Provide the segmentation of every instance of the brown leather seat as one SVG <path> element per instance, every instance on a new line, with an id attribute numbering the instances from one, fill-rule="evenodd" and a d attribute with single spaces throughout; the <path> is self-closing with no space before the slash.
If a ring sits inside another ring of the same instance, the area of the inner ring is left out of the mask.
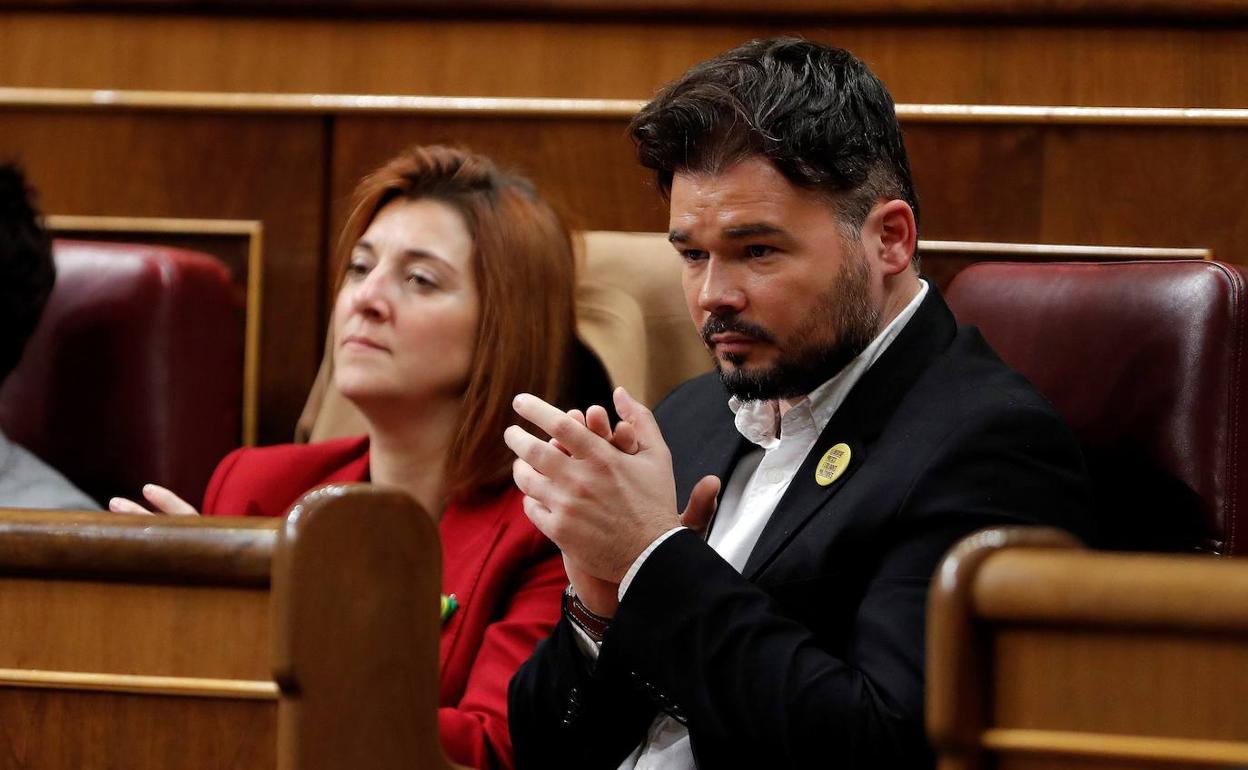
<path id="1" fill-rule="evenodd" d="M 54 291 L 20 364 L 0 388 L 0 424 L 9 437 L 29 448 L 102 503 L 115 494 L 138 498 L 141 485 L 149 481 L 167 486 L 197 505 L 216 462 L 240 443 L 242 377 L 241 304 L 234 296 L 225 266 L 206 255 L 165 247 L 58 240 L 54 245 L 58 275 Z"/>
<path id="2" fill-rule="evenodd" d="M 1065 417 L 1083 444 L 1094 482 L 1101 530 L 1097 546 L 1157 550 L 1197 550 L 1223 554 L 1248 553 L 1248 513 L 1248 475 L 1244 460 L 1246 423 L 1240 399 L 1245 390 L 1245 275 L 1236 265 L 1195 260 L 1103 263 L 981 263 L 965 269 L 949 287 L 947 300 L 961 322 L 978 326 L 1005 361 L 1026 375 Z"/>

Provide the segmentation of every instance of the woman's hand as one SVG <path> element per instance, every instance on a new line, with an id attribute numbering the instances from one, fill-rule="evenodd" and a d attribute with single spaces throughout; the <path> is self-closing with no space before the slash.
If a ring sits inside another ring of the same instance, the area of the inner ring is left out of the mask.
<path id="1" fill-rule="evenodd" d="M 147 515 L 181 515 L 194 516 L 200 514 L 195 508 L 168 489 L 154 484 L 147 484 L 143 486 L 142 492 L 147 501 L 153 506 L 154 510 L 149 510 L 138 503 L 125 498 L 117 497 L 111 498 L 108 506 L 110 511 L 116 513 Z"/>

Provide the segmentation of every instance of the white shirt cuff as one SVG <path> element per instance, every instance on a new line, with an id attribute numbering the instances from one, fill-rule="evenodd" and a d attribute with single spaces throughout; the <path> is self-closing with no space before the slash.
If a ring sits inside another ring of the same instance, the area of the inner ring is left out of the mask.
<path id="1" fill-rule="evenodd" d="M 622 602 L 626 592 L 634 577 L 650 554 L 661 545 L 664 541 L 677 532 L 687 528 L 683 526 L 677 526 L 667 531 L 654 539 L 640 555 L 636 558 L 623 577 L 618 587 L 618 600 Z"/>

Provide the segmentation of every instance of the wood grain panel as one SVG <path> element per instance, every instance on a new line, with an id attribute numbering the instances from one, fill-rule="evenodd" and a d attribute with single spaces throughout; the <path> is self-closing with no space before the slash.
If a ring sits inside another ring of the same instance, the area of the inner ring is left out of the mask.
<path id="1" fill-rule="evenodd" d="M 271 702 L 84 693 L 0 688 L 0 753 L 4 767 L 45 770 L 82 770 L 86 768 L 161 768 L 165 770 L 270 770 L 276 766 L 276 702 Z M 178 736 L 174 739 L 154 740 L 153 736 Z"/>
<path id="2" fill-rule="evenodd" d="M 920 205 L 921 232 L 923 238 L 1040 242 L 1044 176 L 1042 151 L 1044 128 L 1040 126 L 998 126 L 986 130 L 981 127 L 946 124 L 902 125 Z"/>
<path id="3" fill-rule="evenodd" d="M 288 440 L 318 360 L 321 328 L 318 310 L 322 263 L 324 125 L 321 118 L 141 112 L 14 111 L 0 114 L 0 146 L 23 161 L 33 184 L 40 190 L 42 210 L 48 214 L 245 219 L 263 221 L 265 257 L 258 436 L 261 444 Z"/>
<path id="4" fill-rule="evenodd" d="M 0 84 L 20 86 L 194 90 L 644 98 L 695 63 L 754 37 L 793 32 L 849 48 L 869 62 L 901 102 L 1242 107 L 1248 99 L 1248 44 L 1243 17 L 1216 24 L 1170 23 L 1132 17 L 1111 25 L 1092 19 L 1026 21 L 935 18 L 822 21 L 762 19 L 732 21 L 662 15 L 646 20 L 449 18 L 437 15 L 378 18 L 231 16 L 150 13 L 17 11 L 0 17 Z"/>
<path id="5" fill-rule="evenodd" d="M 833 5 L 819 0 L 772 0 L 764 7 L 750 0 L 300 0 L 296 4 L 279 0 L 7 0 L 8 5 L 18 8 L 127 9 L 158 5 L 167 10 L 202 10 L 207 9 L 297 12 L 340 11 L 347 9 L 356 13 L 486 15 L 504 14 L 511 18 L 564 16 L 609 18 L 652 17 L 656 14 L 705 17 L 762 18 L 789 17 L 808 18 L 880 17 L 929 19 L 935 17 L 1015 18 L 1068 16 L 1101 19 L 1136 19 L 1142 16 L 1185 20 L 1202 19 L 1235 19 L 1248 15 L 1248 10 L 1236 0 L 1022 0 L 841 0 Z"/>
<path id="6" fill-rule="evenodd" d="M 907 124 L 906 137 L 922 211 L 922 235 L 927 238 L 1190 248 L 1209 248 L 1217 259 L 1240 263 L 1248 262 L 1248 212 L 1242 204 L 1248 192 L 1248 130 L 1227 127 L 1069 126 L 1008 126 Z"/>
<path id="7" fill-rule="evenodd" d="M 256 680 L 271 680 L 267 590 L 222 587 L 146 585 L 84 581 L 9 578 L 0 594 L 0 668 Z"/>
<path id="8" fill-rule="evenodd" d="M 1060 766 L 1060 770 L 1224 770 L 1226 765 L 1219 763 L 1198 763 L 1125 759 L 1081 758 L 1062 757 L 1059 766 L 1053 756 L 1041 753 L 1033 755 L 1001 755 L 992 766 L 997 770 L 1054 770 Z"/>
<path id="9" fill-rule="evenodd" d="M 998 630 L 993 641 L 993 726 L 1214 740 L 1243 740 L 1248 734 L 1248 711 L 1241 706 L 1248 701 L 1248 651 L 1241 638 L 1183 631 L 1144 634 L 1120 630 L 1074 632 L 1015 628 Z"/>
<path id="10" fill-rule="evenodd" d="M 1041 231 L 1078 242 L 1132 244 L 1144 237 L 1173 246 L 1209 246 L 1215 258 L 1238 263 L 1248 262 L 1248 158 L 1248 131 L 1211 127 L 1200 130 L 1198 141 L 1186 141 L 1194 136 L 1182 129 L 1149 126 L 1118 131 L 1091 127 L 1071 127 L 1052 130 L 1046 135 L 1043 221 Z"/>

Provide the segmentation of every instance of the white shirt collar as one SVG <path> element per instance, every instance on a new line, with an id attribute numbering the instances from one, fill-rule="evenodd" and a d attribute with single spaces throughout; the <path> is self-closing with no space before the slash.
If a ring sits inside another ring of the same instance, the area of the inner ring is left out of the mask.
<path id="1" fill-rule="evenodd" d="M 816 434 L 821 433 L 859 379 L 879 358 L 913 316 L 928 292 L 929 287 L 926 281 L 920 279 L 920 289 L 905 307 L 872 341 L 867 347 L 837 374 L 791 405 L 781 421 L 778 401 L 742 401 L 735 396 L 730 397 L 729 406 L 735 416 L 735 427 L 748 441 L 770 450 L 779 444 L 781 435 L 798 426 L 811 426 Z"/>

